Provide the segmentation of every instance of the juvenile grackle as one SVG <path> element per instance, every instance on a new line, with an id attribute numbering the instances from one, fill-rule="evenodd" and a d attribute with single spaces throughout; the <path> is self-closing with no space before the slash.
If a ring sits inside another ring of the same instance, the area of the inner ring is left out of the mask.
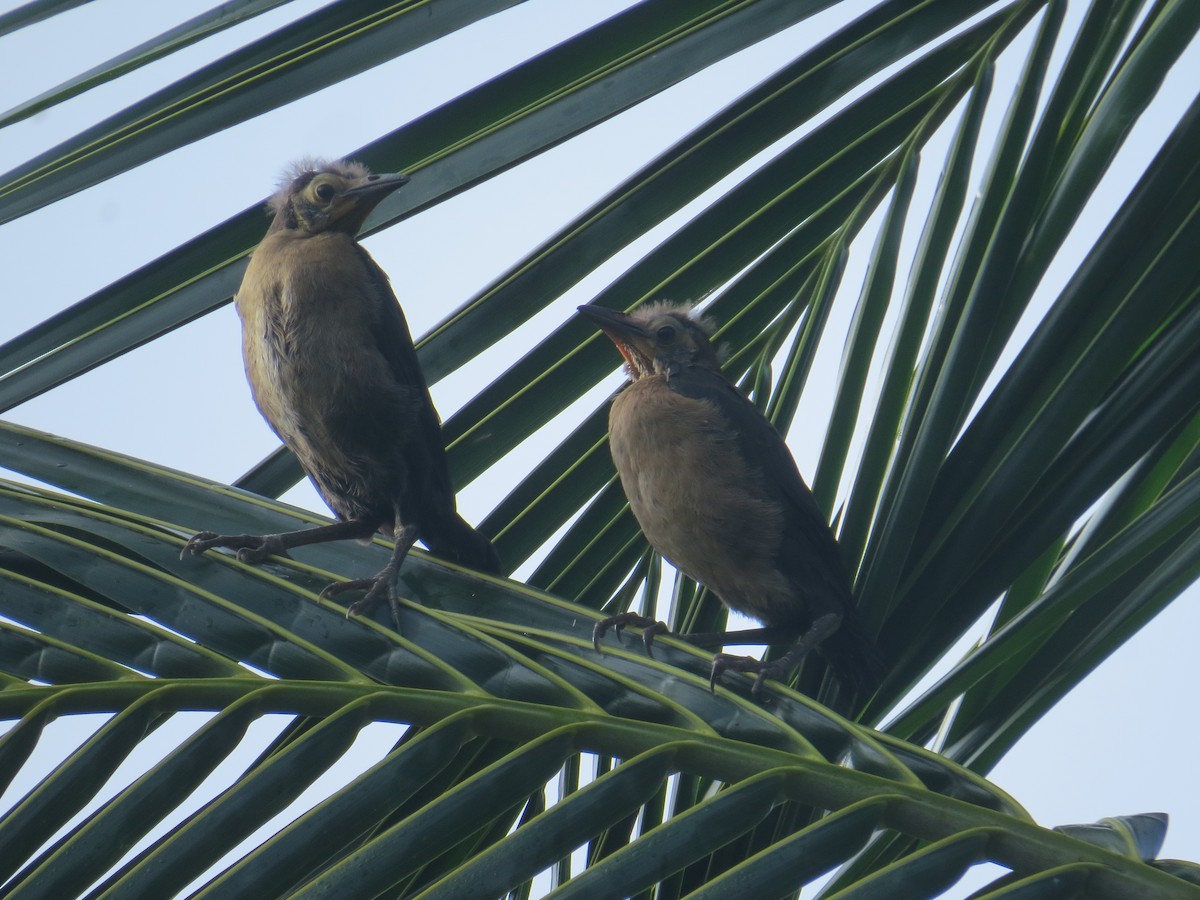
<path id="1" fill-rule="evenodd" d="M 297 546 L 346 538 L 366 540 L 378 531 L 395 539 L 389 563 L 374 578 L 330 584 L 321 596 L 362 588 L 367 594 L 349 607 L 348 614 L 365 612 L 386 596 L 398 625 L 396 576 L 409 549 L 418 538 L 437 556 L 490 573 L 501 570 L 494 546 L 458 515 L 440 424 L 404 316 L 385 274 L 355 238 L 366 217 L 383 198 L 409 181 L 404 174 L 373 175 L 356 162 L 298 162 L 269 204 L 275 216 L 263 240 L 253 254 L 235 300 L 242 321 L 244 362 L 255 403 L 271 427 L 292 451 L 339 522 L 289 533 L 258 536 L 199 533 L 190 539 L 181 554 L 198 554 L 214 546 L 235 549 L 240 560 L 255 562 Z"/>
<path id="2" fill-rule="evenodd" d="M 628 315 L 592 305 L 579 310 L 605 332 L 624 356 L 630 383 L 615 397 L 610 410 L 610 449 L 631 509 L 651 545 L 682 571 L 712 590 L 726 606 L 759 620 L 767 627 L 748 631 L 680 636 L 700 647 L 799 639 L 786 654 L 770 662 L 722 653 L 713 658 L 712 683 L 723 670 L 757 673 L 752 692 L 758 696 L 765 678 L 786 679 L 809 651 L 818 650 L 828 659 L 836 675 L 852 689 L 875 685 L 882 669 L 877 652 L 856 621 L 850 584 L 829 526 L 778 431 L 721 372 L 716 351 L 710 342 L 713 325 L 684 306 L 653 304 Z M 633 613 L 624 613 L 598 622 L 593 633 L 596 646 L 610 627 L 641 626 L 648 652 L 656 634 L 667 633 L 667 625 Z"/>

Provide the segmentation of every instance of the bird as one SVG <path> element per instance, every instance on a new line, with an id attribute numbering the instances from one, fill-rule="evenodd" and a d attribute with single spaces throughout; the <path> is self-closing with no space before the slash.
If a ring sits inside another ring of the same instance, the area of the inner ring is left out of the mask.
<path id="1" fill-rule="evenodd" d="M 419 538 L 435 555 L 483 572 L 500 573 L 500 561 L 492 544 L 458 514 L 441 427 L 404 315 L 385 273 L 355 238 L 367 216 L 382 199 L 410 181 L 406 174 L 373 174 L 359 162 L 303 159 L 292 165 L 267 205 L 273 218 L 264 238 L 254 251 L 234 301 L 242 324 L 243 360 L 254 403 L 272 429 L 294 455 L 338 520 L 331 524 L 282 534 L 232 536 L 200 531 L 184 544 L 180 557 L 217 547 L 234 549 L 242 562 L 257 562 L 299 546 L 342 539 L 369 541 L 377 531 L 393 539 L 395 546 L 386 566 L 375 577 L 330 584 L 321 597 L 356 589 L 367 593 L 347 609 L 347 615 L 365 613 L 386 597 L 399 630 L 396 577 L 410 548 Z"/>
<path id="2" fill-rule="evenodd" d="M 838 679 L 852 692 L 877 685 L 883 668 L 878 652 L 856 618 L 851 583 L 829 524 L 800 473 L 782 436 L 752 402 L 721 372 L 718 350 L 712 345 L 715 324 L 686 305 L 658 301 L 628 314 L 591 304 L 578 309 L 611 339 L 625 360 L 628 382 L 612 401 L 609 418 L 609 448 L 633 514 L 650 544 L 677 568 L 710 590 L 729 608 L 761 621 L 763 629 L 678 636 L 698 646 L 722 647 L 730 643 L 773 643 L 785 638 L 796 641 L 783 656 L 770 661 L 718 652 L 711 665 L 710 688 L 725 670 L 753 674 L 752 696 L 759 697 L 765 679 L 785 680 L 814 649 L 825 656 Z M 592 636 L 597 651 L 609 628 L 640 627 L 649 654 L 656 635 L 670 633 L 666 624 L 629 611 L 597 621 Z"/>

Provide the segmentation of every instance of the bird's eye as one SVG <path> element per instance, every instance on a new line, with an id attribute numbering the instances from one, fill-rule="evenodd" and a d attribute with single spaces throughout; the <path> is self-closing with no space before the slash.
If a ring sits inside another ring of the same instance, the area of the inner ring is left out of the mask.
<path id="1" fill-rule="evenodd" d="M 667 345 L 671 344 L 675 340 L 676 334 L 676 330 L 673 326 L 667 325 L 659 328 L 656 333 L 656 338 L 660 344 Z"/>
<path id="2" fill-rule="evenodd" d="M 330 202 L 336 193 L 336 190 L 332 184 L 328 183 L 322 183 L 316 187 L 315 192 L 317 198 L 323 202 Z"/>

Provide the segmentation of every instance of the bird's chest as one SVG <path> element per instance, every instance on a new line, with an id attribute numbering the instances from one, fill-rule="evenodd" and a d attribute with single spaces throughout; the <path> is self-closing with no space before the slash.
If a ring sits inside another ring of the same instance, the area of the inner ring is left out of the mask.
<path id="1" fill-rule="evenodd" d="M 611 451 L 632 510 L 648 541 L 677 567 L 715 591 L 728 605 L 763 619 L 766 600 L 756 586 L 761 573 L 773 573 L 773 558 L 780 545 L 783 520 L 782 502 L 768 488 L 761 470 L 744 456 L 736 430 L 713 403 L 676 394 L 661 378 L 646 378 L 635 383 L 615 399 L 610 416 Z"/>
<path id="2" fill-rule="evenodd" d="M 357 261 L 352 254 L 337 253 L 334 246 L 320 253 L 300 242 L 254 255 L 236 299 L 243 326 L 243 358 L 254 399 L 264 415 L 284 440 L 300 439 L 311 423 L 347 399 L 338 395 L 345 392 L 346 373 L 355 355 L 352 336 L 371 333 L 367 324 L 359 321 L 368 313 L 353 289 Z"/>
<path id="3" fill-rule="evenodd" d="M 635 383 L 615 399 L 610 416 L 610 435 L 612 454 L 633 512 L 650 542 L 679 564 L 712 551 L 712 544 L 729 544 L 729 524 L 761 502 L 761 480 L 755 472 L 749 471 L 738 449 L 737 433 L 710 402 L 679 396 L 666 385 L 665 379 L 649 378 Z"/>
<path id="4" fill-rule="evenodd" d="M 673 395 L 669 388 L 647 379 L 633 384 L 615 399 L 610 416 L 610 439 L 613 458 L 634 511 L 642 525 L 664 518 L 674 518 L 702 504 L 705 491 L 703 485 L 721 464 L 724 455 L 719 425 L 709 404 Z"/>

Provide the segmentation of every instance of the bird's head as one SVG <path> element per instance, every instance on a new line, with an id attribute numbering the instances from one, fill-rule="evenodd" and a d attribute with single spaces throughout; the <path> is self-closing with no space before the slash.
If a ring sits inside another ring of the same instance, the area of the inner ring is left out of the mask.
<path id="1" fill-rule="evenodd" d="M 719 354 L 710 341 L 716 327 L 710 320 L 697 314 L 687 305 L 654 303 L 627 314 L 591 305 L 580 306 L 579 311 L 592 320 L 614 343 L 625 359 L 628 373 L 633 380 L 656 374 L 671 374 L 689 366 L 719 370 Z"/>
<path id="2" fill-rule="evenodd" d="M 409 176 L 401 174 L 371 174 L 366 167 L 356 162 L 301 160 L 293 165 L 286 174 L 279 189 L 269 202 L 269 209 L 275 213 L 272 230 L 285 229 L 301 231 L 313 234 L 328 231 L 339 231 L 354 235 L 361 227 L 366 217 L 383 198 L 409 181 Z"/>

